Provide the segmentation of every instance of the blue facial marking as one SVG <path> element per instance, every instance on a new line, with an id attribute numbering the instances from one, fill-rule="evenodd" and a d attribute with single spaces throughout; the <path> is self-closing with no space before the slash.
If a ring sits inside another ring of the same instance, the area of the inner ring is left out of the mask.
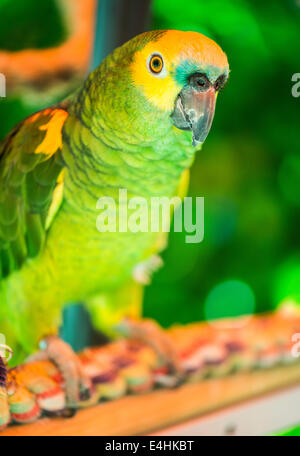
<path id="1" fill-rule="evenodd" d="M 190 76 L 195 73 L 204 73 L 213 84 L 221 74 L 225 74 L 227 77 L 228 71 L 227 69 L 221 69 L 218 67 L 211 65 L 204 65 L 206 64 L 200 66 L 199 63 L 189 59 L 184 59 L 186 60 L 181 61 L 179 65 L 174 69 L 171 70 L 171 74 L 180 85 L 184 85 L 187 83 Z"/>

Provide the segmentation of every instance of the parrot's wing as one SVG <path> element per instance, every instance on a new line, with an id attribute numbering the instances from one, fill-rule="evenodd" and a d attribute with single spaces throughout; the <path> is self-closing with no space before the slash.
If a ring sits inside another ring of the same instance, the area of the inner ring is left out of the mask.
<path id="1" fill-rule="evenodd" d="M 62 199 L 62 194 L 59 190 L 62 186 L 63 161 L 61 157 L 62 143 L 62 129 L 68 114 L 67 109 L 60 107 L 53 107 L 41 111 L 27 118 L 16 127 L 12 131 L 0 144 L 0 279 L 7 276 L 16 269 L 20 268 L 26 259 L 38 255 L 44 244 L 46 231 L 57 210 Z"/>

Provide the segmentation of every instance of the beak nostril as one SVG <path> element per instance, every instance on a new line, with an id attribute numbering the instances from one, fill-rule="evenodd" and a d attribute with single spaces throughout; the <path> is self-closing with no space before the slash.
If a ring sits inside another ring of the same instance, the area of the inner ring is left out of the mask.
<path id="1" fill-rule="evenodd" d="M 224 74 L 220 76 L 219 77 L 216 81 L 214 85 L 215 89 L 217 92 L 223 89 L 227 81 L 226 77 Z"/>
<path id="2" fill-rule="evenodd" d="M 208 79 L 205 74 L 199 73 L 194 73 L 194 74 L 190 76 L 189 81 L 190 86 L 191 86 L 195 89 L 200 91 L 204 91 L 208 90 L 211 85 L 209 80 Z"/>
<path id="3" fill-rule="evenodd" d="M 196 82 L 197 85 L 201 87 L 205 87 L 206 83 L 204 80 L 200 79 L 199 78 Z"/>

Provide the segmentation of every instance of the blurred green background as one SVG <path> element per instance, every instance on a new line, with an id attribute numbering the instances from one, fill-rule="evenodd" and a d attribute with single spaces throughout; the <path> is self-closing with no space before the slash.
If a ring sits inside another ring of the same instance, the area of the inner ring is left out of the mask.
<path id="1" fill-rule="evenodd" d="M 60 12 L 56 3 L 51 0 L 45 0 L 38 2 L 35 0 L 15 0 L 13 1 L 1 0 L 0 4 L 1 12 L 0 49 L 12 51 L 18 51 L 23 49 L 34 48 L 41 49 L 57 45 L 63 41 L 66 37 L 66 32 Z"/>
<path id="2" fill-rule="evenodd" d="M 291 76 L 300 70 L 300 3 L 289 0 L 272 2 L 223 0 L 200 1 L 196 0 L 153 0 L 153 27 L 191 30 L 203 33 L 216 41 L 227 53 L 231 70 L 229 82 L 218 98 L 214 123 L 210 134 L 192 169 L 191 176 L 190 195 L 205 196 L 205 238 L 201 244 L 185 244 L 184 233 L 172 233 L 168 250 L 164 254 L 165 268 L 155 275 L 152 286 L 146 292 L 145 311 L 167 325 L 176 321 L 186 322 L 207 317 L 238 314 L 253 308 L 258 312 L 273 308 L 286 299 L 299 299 L 300 289 L 299 224 L 300 186 L 299 123 L 300 99 L 291 96 Z"/>

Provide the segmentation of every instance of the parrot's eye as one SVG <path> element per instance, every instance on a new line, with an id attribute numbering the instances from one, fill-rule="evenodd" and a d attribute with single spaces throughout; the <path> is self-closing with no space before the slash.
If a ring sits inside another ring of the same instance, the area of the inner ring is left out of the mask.
<path id="1" fill-rule="evenodd" d="M 160 55 L 156 54 L 154 54 L 150 59 L 149 63 L 149 67 L 151 72 L 157 74 L 161 72 L 164 66 L 163 59 Z"/>

